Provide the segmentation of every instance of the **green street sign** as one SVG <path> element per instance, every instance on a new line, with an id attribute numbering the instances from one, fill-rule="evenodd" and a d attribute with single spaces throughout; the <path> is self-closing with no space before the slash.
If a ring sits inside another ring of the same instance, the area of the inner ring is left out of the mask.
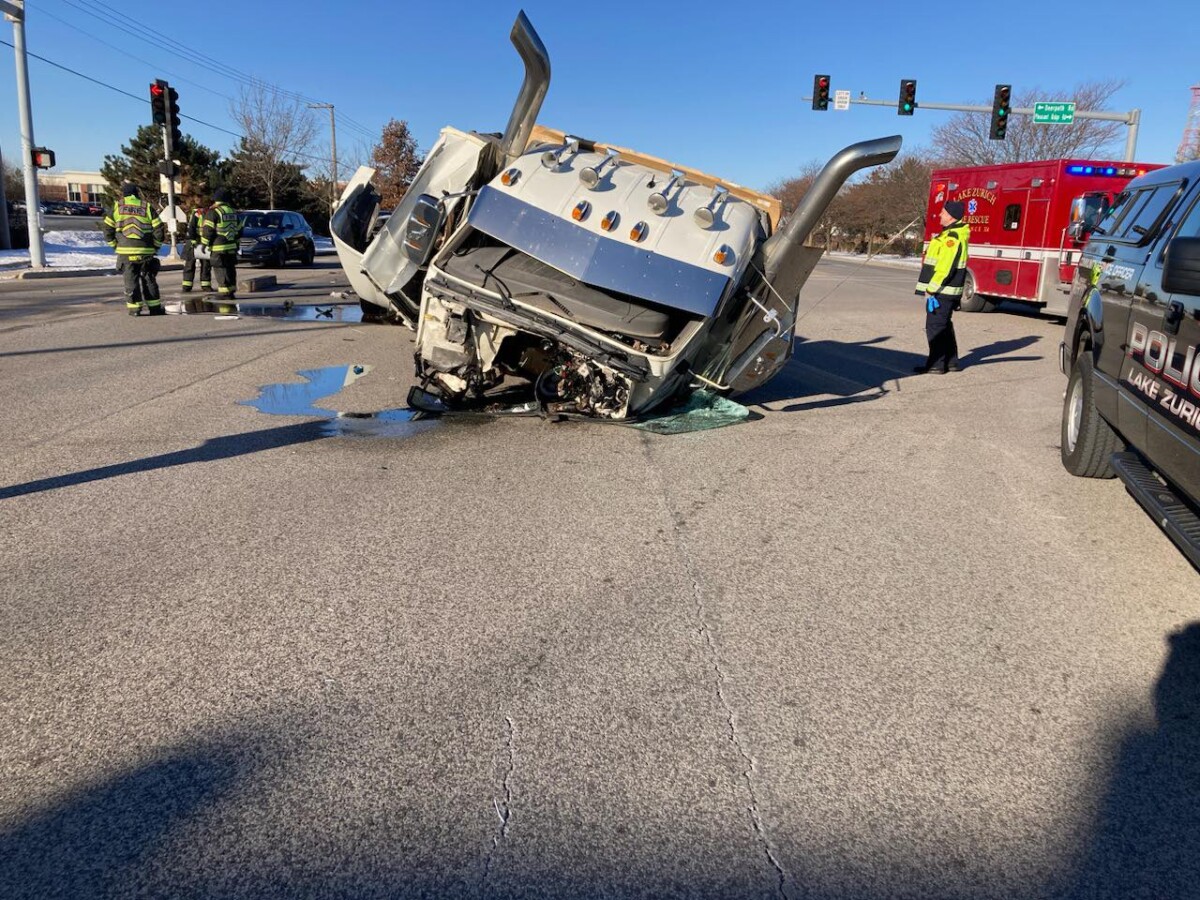
<path id="1" fill-rule="evenodd" d="M 1034 115 L 1033 120 L 1034 124 L 1072 124 L 1075 116 L 1075 102 L 1035 102 L 1034 107 Z"/>

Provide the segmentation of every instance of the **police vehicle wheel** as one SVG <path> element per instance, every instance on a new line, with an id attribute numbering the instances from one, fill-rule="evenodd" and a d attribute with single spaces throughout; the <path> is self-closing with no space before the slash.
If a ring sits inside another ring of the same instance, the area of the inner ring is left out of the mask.
<path id="1" fill-rule="evenodd" d="M 1121 440 L 1095 408 L 1093 364 L 1089 350 L 1082 350 L 1072 369 L 1063 406 L 1061 433 L 1061 459 L 1066 470 L 1077 477 L 1110 478 L 1115 476 L 1110 457 L 1121 448 Z"/>
<path id="2" fill-rule="evenodd" d="M 976 292 L 974 275 L 968 270 L 965 276 L 963 292 L 960 303 L 960 309 L 967 312 L 989 312 L 994 310 L 996 304 Z"/>

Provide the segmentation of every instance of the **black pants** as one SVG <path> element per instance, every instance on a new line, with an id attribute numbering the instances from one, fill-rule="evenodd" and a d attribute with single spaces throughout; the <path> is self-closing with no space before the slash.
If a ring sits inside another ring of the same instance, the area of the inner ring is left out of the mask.
<path id="1" fill-rule="evenodd" d="M 160 295 L 156 277 L 161 264 L 156 256 L 137 259 L 119 258 L 118 265 L 122 272 L 126 305 L 128 309 L 138 309 L 143 303 L 150 309 L 160 306 Z"/>
<path id="2" fill-rule="evenodd" d="M 211 259 L 199 259 L 196 255 L 196 246 L 190 241 L 186 241 L 184 247 L 184 264 L 182 282 L 183 290 L 190 290 L 194 283 L 194 279 L 197 263 L 199 263 L 200 273 L 200 286 L 202 290 L 211 290 Z"/>
<path id="3" fill-rule="evenodd" d="M 952 317 L 955 305 L 953 300 L 940 300 L 938 309 L 927 313 L 925 326 L 929 349 L 926 366 L 931 369 L 945 370 L 948 366 L 958 366 L 958 350 Z"/>
<path id="4" fill-rule="evenodd" d="M 232 297 L 236 289 L 236 272 L 237 250 L 212 253 L 212 268 L 218 293 L 223 297 Z"/>

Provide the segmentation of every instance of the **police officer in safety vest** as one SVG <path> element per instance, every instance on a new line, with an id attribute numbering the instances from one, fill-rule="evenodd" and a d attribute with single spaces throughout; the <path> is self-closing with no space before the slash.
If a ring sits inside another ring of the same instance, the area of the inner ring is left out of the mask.
<path id="1" fill-rule="evenodd" d="M 130 315 L 138 316 L 144 303 L 150 315 L 164 315 L 156 278 L 160 263 L 156 255 L 165 238 L 165 230 L 161 221 L 140 196 L 140 192 L 136 185 L 127 182 L 121 185 L 121 197 L 103 221 L 102 229 L 106 242 L 117 252 L 117 266 L 123 275 L 126 306 Z"/>
<path id="2" fill-rule="evenodd" d="M 966 280 L 969 238 L 969 226 L 963 219 L 965 208 L 961 201 L 951 200 L 945 203 L 940 214 L 941 231 L 933 237 L 926 252 L 915 293 L 925 296 L 926 316 L 926 332 L 929 348 L 925 363 L 913 369 L 920 374 L 932 371 L 944 373 L 959 371 L 958 349 L 952 319 L 953 312 L 960 304 Z"/>
<path id="3" fill-rule="evenodd" d="M 200 287 L 202 291 L 211 291 L 211 261 L 207 252 L 201 249 L 201 230 L 207 209 L 198 205 L 188 218 L 185 243 L 182 292 L 190 292 L 194 284 L 195 271 L 198 263 L 200 270 Z M 204 255 L 198 256 L 196 251 L 201 251 Z"/>
<path id="4" fill-rule="evenodd" d="M 236 266 L 238 242 L 243 227 L 236 212 L 228 203 L 228 190 L 219 187 L 213 194 L 213 204 L 205 215 L 201 231 L 202 245 L 210 250 L 211 263 L 220 299 L 234 300 L 236 285 Z"/>

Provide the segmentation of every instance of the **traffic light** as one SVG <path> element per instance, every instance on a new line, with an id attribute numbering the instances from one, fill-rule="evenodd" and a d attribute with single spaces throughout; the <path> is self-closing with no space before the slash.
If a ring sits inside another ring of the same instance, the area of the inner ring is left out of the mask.
<path id="1" fill-rule="evenodd" d="M 815 75 L 813 84 L 812 105 L 813 110 L 822 111 L 828 111 L 830 90 L 830 76 L 826 75 Z"/>
<path id="2" fill-rule="evenodd" d="M 914 80 L 902 80 L 900 84 L 900 89 L 897 109 L 898 115 L 912 116 L 917 105 L 916 98 L 916 90 L 917 82 Z"/>
<path id="3" fill-rule="evenodd" d="M 170 138 L 168 145 L 172 151 L 181 145 L 183 136 L 181 129 L 180 109 L 178 101 L 179 97 L 178 92 L 173 88 L 168 86 L 167 93 L 169 120 L 169 129 Z"/>
<path id="4" fill-rule="evenodd" d="M 56 163 L 55 152 L 46 148 L 36 147 L 31 149 L 31 154 L 34 167 L 41 169 L 46 169 L 53 168 Z"/>
<path id="5" fill-rule="evenodd" d="M 1011 85 L 1000 84 L 995 87 L 993 103 L 990 136 L 991 140 L 1004 140 L 1008 123 L 1011 113 Z"/>
<path id="6" fill-rule="evenodd" d="M 166 98 L 168 87 L 167 81 L 159 79 L 150 85 L 150 100 L 152 112 L 152 121 L 154 125 L 165 125 L 167 121 L 167 113 Z"/>

